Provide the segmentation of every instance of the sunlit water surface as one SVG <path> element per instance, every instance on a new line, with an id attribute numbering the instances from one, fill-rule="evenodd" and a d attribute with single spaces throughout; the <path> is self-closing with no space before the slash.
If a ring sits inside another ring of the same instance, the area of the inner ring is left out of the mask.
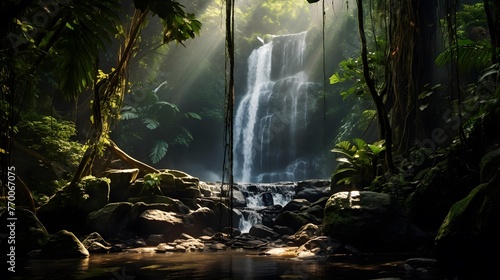
<path id="1" fill-rule="evenodd" d="M 403 257 L 398 260 L 393 256 L 364 257 L 360 258 L 344 257 L 319 261 L 302 261 L 271 256 L 259 256 L 253 251 L 232 251 L 220 252 L 172 253 L 163 254 L 157 253 L 115 253 L 99 255 L 95 254 L 86 259 L 70 260 L 30 260 L 18 267 L 18 276 L 10 279 L 96 279 L 119 280 L 160 279 L 374 279 L 398 277 L 394 279 L 441 279 L 431 273 L 415 274 L 401 272 L 399 268 Z"/>

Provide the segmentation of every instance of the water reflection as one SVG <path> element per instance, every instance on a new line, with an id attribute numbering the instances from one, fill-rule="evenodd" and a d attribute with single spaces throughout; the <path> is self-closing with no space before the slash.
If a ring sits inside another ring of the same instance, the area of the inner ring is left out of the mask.
<path id="1" fill-rule="evenodd" d="M 334 260 L 318 261 L 302 261 L 266 256 L 259 256 L 254 252 L 232 250 L 223 252 L 183 253 L 169 253 L 165 254 L 151 253 L 129 253 L 94 255 L 87 259 L 79 260 L 31 260 L 23 265 L 18 276 L 10 279 L 63 279 L 67 280 L 76 279 L 134 280 L 145 279 L 240 279 L 244 280 L 257 279 L 371 279 L 393 277 L 398 277 L 402 279 L 439 279 L 432 275 L 421 275 L 417 278 L 396 272 L 394 268 L 397 263 L 369 260 L 352 262 Z"/>

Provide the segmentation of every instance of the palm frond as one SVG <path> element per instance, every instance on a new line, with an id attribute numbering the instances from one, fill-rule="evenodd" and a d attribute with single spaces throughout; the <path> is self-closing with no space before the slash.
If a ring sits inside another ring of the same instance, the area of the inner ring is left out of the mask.
<path id="1" fill-rule="evenodd" d="M 456 60 L 461 70 L 467 71 L 476 69 L 482 69 L 486 67 L 491 64 L 492 53 L 491 52 L 491 45 L 488 43 L 476 43 L 467 41 L 466 44 L 458 46 L 458 49 L 455 47 L 448 49 L 441 53 L 435 60 L 436 66 L 442 66 Z"/>

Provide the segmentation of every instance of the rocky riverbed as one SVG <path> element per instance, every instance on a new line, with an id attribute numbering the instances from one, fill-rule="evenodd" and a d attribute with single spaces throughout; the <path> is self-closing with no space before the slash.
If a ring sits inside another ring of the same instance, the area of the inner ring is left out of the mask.
<path id="1" fill-rule="evenodd" d="M 59 259 L 86 258 L 92 255 L 124 253 L 147 253 L 158 254 L 201 252 L 230 252 L 236 250 L 248 250 L 261 257 L 274 257 L 307 261 L 337 260 L 344 257 L 363 258 L 372 255 L 398 255 L 402 257 L 397 265 L 399 269 L 424 277 L 428 272 L 439 273 L 441 267 L 435 257 L 436 232 L 422 230 L 412 222 L 400 205 L 390 195 L 372 191 L 342 190 L 332 189 L 328 180 L 312 180 L 261 185 L 251 184 L 232 186 L 233 201 L 228 200 L 230 190 L 227 185 L 201 182 L 196 178 L 179 171 L 165 170 L 156 175 L 159 179 L 157 185 L 151 185 L 147 178 L 137 178 L 137 169 L 111 171 L 101 178 L 87 177 L 74 189 L 66 188 L 57 193 L 35 213 L 25 209 L 17 209 L 17 241 L 16 254 L 19 259 Z M 251 221 L 247 232 L 241 230 L 242 221 L 249 221 L 246 211 L 252 211 L 260 217 Z M 6 220 L 6 211 L 2 211 L 0 217 Z"/>

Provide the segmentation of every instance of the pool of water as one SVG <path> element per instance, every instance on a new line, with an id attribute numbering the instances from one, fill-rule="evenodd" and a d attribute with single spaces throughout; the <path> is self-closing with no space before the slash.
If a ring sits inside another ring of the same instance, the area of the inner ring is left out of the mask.
<path id="1" fill-rule="evenodd" d="M 29 260 L 17 266 L 17 275 L 10 279 L 59 279 L 63 280 L 84 279 L 129 280 L 152 279 L 293 279 L 377 279 L 384 278 L 407 279 L 442 279 L 431 273 L 416 273 L 401 272 L 400 268 L 402 262 L 394 256 L 337 257 L 319 261 L 309 261 L 289 259 L 272 256 L 260 256 L 254 251 L 232 250 L 230 251 L 182 253 L 114 253 L 98 255 L 92 255 L 86 259 L 62 260 Z"/>

